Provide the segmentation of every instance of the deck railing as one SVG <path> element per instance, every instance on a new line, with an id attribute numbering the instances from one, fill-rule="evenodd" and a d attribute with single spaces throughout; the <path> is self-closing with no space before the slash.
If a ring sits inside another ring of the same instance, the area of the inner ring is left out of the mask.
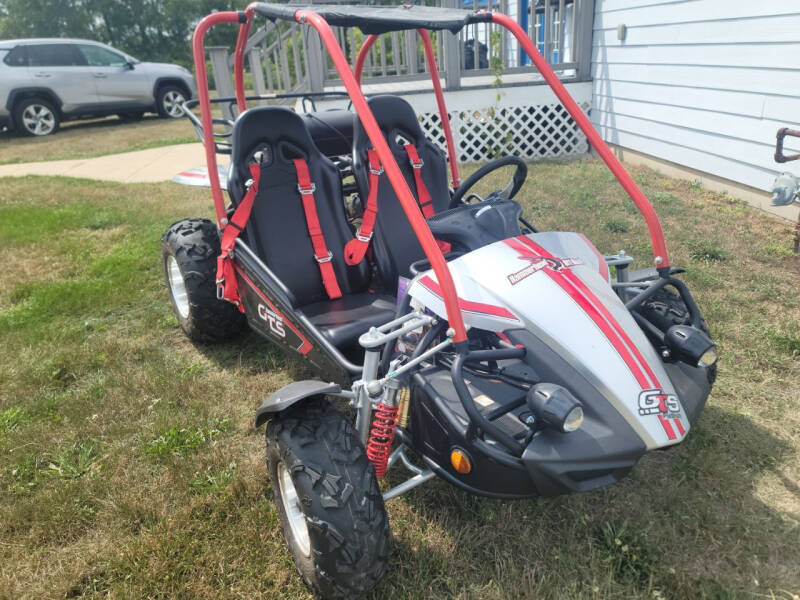
<path id="1" fill-rule="evenodd" d="M 476 8 L 501 11 L 517 19 L 554 69 L 567 81 L 584 81 L 590 79 L 591 37 L 594 4 L 592 0 L 494 0 L 428 0 L 420 3 L 451 8 Z M 251 34 L 246 50 L 249 88 L 259 95 L 287 92 L 320 91 L 340 86 L 339 78 L 316 33 L 310 28 L 286 21 L 267 22 Z M 532 74 L 525 84 L 537 83 L 535 72 L 514 38 L 500 27 L 489 23 L 469 25 L 457 35 L 439 31 L 432 37 L 440 72 L 448 90 L 496 84 L 497 74 Z M 382 34 L 370 52 L 364 65 L 363 84 L 414 82 L 428 77 L 421 44 L 415 31 Z M 233 87 L 231 74 L 232 58 L 227 48 L 211 47 L 208 51 L 217 89 L 220 96 L 233 96 Z M 353 64 L 364 37 L 358 29 L 334 28 L 340 44 Z M 377 4 L 397 4 L 396 0 L 378 0 Z M 324 0 L 328 4 L 342 0 Z"/>

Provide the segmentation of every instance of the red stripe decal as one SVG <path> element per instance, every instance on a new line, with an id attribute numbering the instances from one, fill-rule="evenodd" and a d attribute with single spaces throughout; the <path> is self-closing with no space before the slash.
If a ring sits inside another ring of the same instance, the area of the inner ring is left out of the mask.
<path id="1" fill-rule="evenodd" d="M 635 357 L 637 370 L 643 370 L 649 379 L 652 388 L 661 389 L 660 383 L 647 362 L 622 327 L 606 307 L 576 274 L 568 270 L 564 270 L 560 273 L 578 289 L 591 304 L 598 310 L 605 320 L 614 330 L 617 336 L 624 344 L 630 353 Z M 553 257 L 548 251 L 526 237 L 521 240 L 535 252 L 544 257 Z"/>
<path id="2" fill-rule="evenodd" d="M 207 173 L 194 173 L 185 171 L 178 174 L 178 176 L 190 177 L 199 178 L 204 178 L 208 176 Z"/>
<path id="3" fill-rule="evenodd" d="M 606 319 L 614 328 L 619 336 L 629 348 L 637 360 L 641 368 L 643 368 L 655 388 L 661 389 L 660 383 L 650 366 L 641 354 L 638 348 L 632 341 L 619 323 L 613 316 L 604 304 L 597 298 L 580 278 L 572 272 L 568 272 L 564 275 L 595 304 Z"/>
<path id="4" fill-rule="evenodd" d="M 650 388 L 661 389 L 661 385 L 651 368 L 622 327 L 604 305 L 577 275 L 567 270 L 555 272 L 546 268 L 544 271 L 569 295 L 573 298 L 602 331 L 626 363 L 643 390 Z M 540 256 L 544 258 L 554 258 L 549 252 L 525 236 L 505 241 L 509 246 L 526 256 Z M 673 440 L 677 437 L 670 421 L 662 416 L 658 415 L 668 439 Z M 679 418 L 674 418 L 675 424 L 681 436 L 686 432 Z M 647 373 L 647 379 L 642 371 Z"/>
<path id="5" fill-rule="evenodd" d="M 590 248 L 596 256 L 599 262 L 598 268 L 601 275 L 608 281 L 609 279 L 609 270 L 608 265 L 605 260 L 603 256 L 592 243 L 584 234 L 580 233 L 578 234 Z"/>
<path id="6" fill-rule="evenodd" d="M 512 313 L 505 308 L 493 305 L 468 301 L 458 297 L 458 304 L 461 309 L 470 312 L 480 313 L 516 321 L 519 321 Z M 441 298 L 442 292 L 438 283 L 429 276 L 424 276 L 419 282 L 433 293 Z"/>
<path id="7" fill-rule="evenodd" d="M 616 334 L 613 328 L 601 315 L 595 306 L 565 277 L 563 272 L 558 272 L 548 269 L 542 269 L 546 274 L 568 294 L 593 321 L 603 333 L 624 361 L 642 389 L 649 389 L 650 385 L 644 374 L 635 362 L 629 350 Z M 507 244 L 525 256 L 548 257 L 552 256 L 542 249 L 542 251 L 523 245 L 525 238 L 516 238 L 516 240 L 506 240 Z"/>
<path id="8" fill-rule="evenodd" d="M 660 414 L 657 415 L 666 433 L 669 440 L 673 440 L 676 439 L 676 435 L 669 420 L 664 417 Z"/>
<path id="9" fill-rule="evenodd" d="M 263 301 L 267 303 L 272 311 L 276 313 L 291 330 L 301 339 L 303 343 L 297 350 L 300 353 L 304 355 L 308 353 L 314 346 L 307 339 L 276 307 L 258 288 L 255 284 L 245 273 L 242 269 L 236 266 L 236 271 L 249 285 Z"/>

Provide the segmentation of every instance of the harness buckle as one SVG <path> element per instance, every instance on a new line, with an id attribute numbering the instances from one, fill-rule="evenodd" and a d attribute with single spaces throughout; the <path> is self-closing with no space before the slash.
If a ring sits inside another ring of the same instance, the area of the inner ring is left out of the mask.
<path id="1" fill-rule="evenodd" d="M 356 231 L 355 235 L 356 239 L 364 243 L 368 243 L 370 242 L 372 237 L 373 237 L 373 232 L 370 232 L 369 235 L 365 235 L 367 236 L 361 234 L 361 228 L 360 228 Z"/>
<path id="2" fill-rule="evenodd" d="M 371 165 L 368 171 L 372 174 L 378 176 L 382 175 L 385 172 L 383 167 L 381 166 L 377 169 L 373 169 Z"/>
<path id="3" fill-rule="evenodd" d="M 297 189 L 301 196 L 302 195 L 313 195 L 316 189 L 316 185 L 312 182 L 309 188 L 302 188 L 300 184 L 297 185 Z"/>
<path id="4" fill-rule="evenodd" d="M 421 159 L 417 162 L 411 159 L 409 159 L 410 165 L 411 163 L 412 168 L 419 170 L 420 168 L 421 170 L 424 165 L 424 161 Z"/>
<path id="5" fill-rule="evenodd" d="M 315 260 L 320 264 L 331 262 L 332 258 L 332 253 L 329 249 L 327 256 L 322 258 L 320 258 L 315 255 Z"/>
<path id="6" fill-rule="evenodd" d="M 216 279 L 216 296 L 218 300 L 224 300 L 224 278 L 222 279 Z"/>

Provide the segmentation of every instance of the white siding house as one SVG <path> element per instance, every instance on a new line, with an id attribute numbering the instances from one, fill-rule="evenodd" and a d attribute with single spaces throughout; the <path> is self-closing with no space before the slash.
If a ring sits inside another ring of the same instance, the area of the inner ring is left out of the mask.
<path id="1" fill-rule="evenodd" d="M 592 120 L 608 142 L 629 150 L 767 192 L 778 172 L 789 170 L 800 176 L 800 163 L 776 164 L 773 159 L 776 130 L 787 125 L 796 129 L 800 119 L 800 0 L 595 0 L 592 63 L 593 89 Z M 800 140 L 787 138 L 787 152 L 800 152 Z"/>

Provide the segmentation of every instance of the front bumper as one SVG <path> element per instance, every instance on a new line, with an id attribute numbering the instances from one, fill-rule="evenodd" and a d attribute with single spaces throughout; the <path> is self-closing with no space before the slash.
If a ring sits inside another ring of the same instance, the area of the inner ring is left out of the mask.
<path id="1" fill-rule="evenodd" d="M 550 380 L 557 379 L 556 371 L 569 376 L 571 387 L 583 402 L 585 422 L 577 432 L 565 433 L 548 429 L 542 430 L 530 440 L 520 457 L 501 464 L 474 445 L 468 431 L 469 421 L 453 388 L 449 370 L 433 367 L 421 371 L 412 378 L 410 445 L 422 455 L 439 476 L 471 493 L 499 497 L 551 496 L 587 491 L 615 483 L 628 474 L 648 449 L 644 442 L 618 412 L 576 372 L 571 372 L 566 364 L 553 364 L 554 370 L 547 374 L 544 363 L 538 363 L 538 370 Z M 686 411 L 691 426 L 696 425 L 711 389 L 707 370 L 680 363 L 671 363 L 663 365 Z M 470 383 L 473 398 L 482 399 L 484 412 L 496 408 L 495 403 L 506 404 L 518 401 L 522 392 L 498 382 L 474 378 Z M 526 409 L 523 405 L 496 422 L 511 436 L 526 427 L 522 423 Z M 450 465 L 449 453 L 456 447 L 466 450 L 473 465 L 472 471 L 465 475 L 456 472 Z M 538 347 L 533 354 L 540 358 L 547 353 L 546 347 Z"/>
<path id="2" fill-rule="evenodd" d="M 10 116 L 0 114 L 0 131 L 1 131 L 6 128 L 11 128 L 11 121 Z"/>
<path id="3" fill-rule="evenodd" d="M 522 460 L 541 495 L 549 496 L 589 490 L 615 483 L 629 473 L 647 449 L 635 436 L 622 434 L 626 426 L 621 422 L 610 428 L 592 418 L 587 409 L 587 419 L 580 430 L 569 434 L 547 431 L 533 439 L 523 453 Z M 706 369 L 696 368 L 677 362 L 665 364 L 665 368 L 681 400 L 691 426 L 695 426 L 702 412 L 711 389 Z"/>

